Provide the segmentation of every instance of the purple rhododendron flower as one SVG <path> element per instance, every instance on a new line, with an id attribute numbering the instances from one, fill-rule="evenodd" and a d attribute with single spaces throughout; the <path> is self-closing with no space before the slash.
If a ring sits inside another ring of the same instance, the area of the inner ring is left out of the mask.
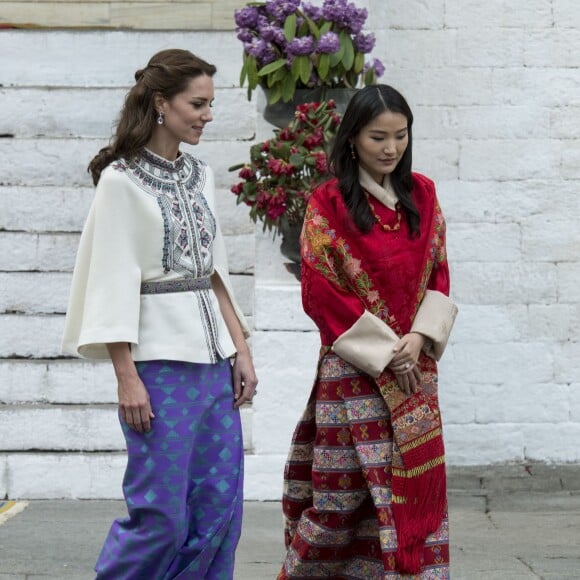
<path id="1" fill-rule="evenodd" d="M 256 28 L 259 30 L 271 24 L 270 20 L 267 15 L 261 13 L 258 17 Z"/>
<path id="2" fill-rule="evenodd" d="M 314 40 L 312 36 L 306 36 L 304 37 L 294 38 L 286 47 L 289 54 L 297 56 L 308 55 L 313 52 L 314 48 Z"/>
<path id="3" fill-rule="evenodd" d="M 368 12 L 365 8 L 357 9 L 353 4 L 349 4 L 347 9 L 348 31 L 351 34 L 357 35 L 361 32 L 366 21 L 368 16 Z"/>
<path id="4" fill-rule="evenodd" d="M 381 61 L 379 59 L 375 58 L 372 62 L 367 62 L 364 67 L 364 72 L 366 72 L 371 68 L 373 68 L 378 79 L 380 77 L 384 74 L 385 70 L 385 67 Z"/>
<path id="5" fill-rule="evenodd" d="M 258 15 L 258 11 L 256 7 L 249 6 L 234 11 L 235 21 L 237 26 L 243 28 L 253 28 L 257 25 Z"/>
<path id="6" fill-rule="evenodd" d="M 358 51 L 365 54 L 370 53 L 373 49 L 376 42 L 375 35 L 371 33 L 360 33 L 354 37 L 354 44 Z"/>
<path id="7" fill-rule="evenodd" d="M 302 7 L 303 12 L 310 18 L 315 21 L 322 19 L 322 9 L 309 3 L 304 3 Z"/>
<path id="8" fill-rule="evenodd" d="M 244 49 L 246 53 L 255 58 L 262 64 L 265 60 L 272 61 L 271 57 L 272 49 L 271 45 L 264 40 L 259 38 L 255 38 L 250 42 L 244 44 Z"/>
<path id="9" fill-rule="evenodd" d="M 270 45 L 268 45 L 268 49 L 262 54 L 261 61 L 261 66 L 263 66 L 270 63 L 277 59 L 277 54 L 274 48 Z"/>
<path id="10" fill-rule="evenodd" d="M 237 38 L 244 43 L 248 43 L 252 41 L 253 37 L 252 31 L 250 29 L 246 28 L 238 28 L 236 32 L 237 32 Z"/>
<path id="11" fill-rule="evenodd" d="M 285 21 L 286 17 L 296 11 L 300 4 L 300 0 L 268 0 L 266 3 L 266 12 L 276 20 L 281 23 Z"/>
<path id="12" fill-rule="evenodd" d="M 285 38 L 283 29 L 276 25 L 272 23 L 268 23 L 268 24 L 259 28 L 260 37 L 269 42 L 273 42 L 281 45 L 285 44 Z"/>
<path id="13" fill-rule="evenodd" d="M 289 70 L 296 58 L 312 57 L 315 62 L 323 55 L 335 54 L 340 51 L 342 33 L 349 35 L 357 52 L 367 54 L 372 51 L 376 43 L 375 34 L 362 32 L 368 17 L 367 8 L 357 8 L 353 0 L 264 0 L 259 6 L 250 4 L 243 8 L 235 11 L 236 35 L 243 44 L 245 53 L 255 60 L 259 70 L 265 65 L 279 59 L 285 62 Z M 369 62 L 365 63 L 363 72 L 355 73 L 353 66 L 350 71 L 345 71 L 341 63 L 331 67 L 325 80 L 319 79 L 316 67 L 310 67 L 310 79 L 305 83 L 300 79 L 292 79 L 297 88 L 325 85 L 336 86 L 364 83 L 364 74 L 370 71 L 374 73 L 371 77 L 378 78 L 384 74 L 385 67 L 379 59 L 371 59 L 369 54 Z M 319 27 L 325 25 L 327 32 L 316 39 L 313 35 L 295 37 L 289 43 L 286 39 L 284 29 L 285 22 L 290 15 L 296 16 L 296 31 L 308 34 L 304 19 L 311 19 Z M 258 84 L 264 87 L 268 85 L 272 86 L 272 75 L 258 78 Z M 277 83 L 282 75 L 276 72 Z M 347 78 L 342 78 L 345 73 L 349 73 Z M 285 75 L 290 71 L 282 71 Z"/>
<path id="14" fill-rule="evenodd" d="M 340 28 L 344 28 L 348 25 L 347 14 L 347 5 L 346 0 L 325 0 L 325 1 L 322 7 L 322 15 L 324 19 L 336 23 Z"/>
<path id="15" fill-rule="evenodd" d="M 329 31 L 321 36 L 318 41 L 317 48 L 318 52 L 323 53 L 336 53 L 340 48 L 340 42 L 339 37 L 335 32 Z"/>

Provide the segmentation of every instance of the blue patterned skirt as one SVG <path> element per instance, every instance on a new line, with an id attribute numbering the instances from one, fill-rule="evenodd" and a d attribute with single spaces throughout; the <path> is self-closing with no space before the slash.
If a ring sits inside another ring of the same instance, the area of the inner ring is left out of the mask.
<path id="1" fill-rule="evenodd" d="M 95 567 L 98 580 L 232 580 L 235 550 L 241 533 L 243 470 L 243 446 L 239 411 L 233 409 L 233 393 L 230 362 L 226 360 L 211 365 L 162 360 L 136 363 L 138 372 L 149 393 L 154 414 L 151 431 L 141 435 L 121 422 L 127 445 L 128 462 L 123 485 L 129 516 L 113 523 Z"/>

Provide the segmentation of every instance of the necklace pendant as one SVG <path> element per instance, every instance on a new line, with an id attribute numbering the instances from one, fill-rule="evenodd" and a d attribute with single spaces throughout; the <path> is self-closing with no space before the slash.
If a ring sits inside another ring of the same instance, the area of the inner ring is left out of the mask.
<path id="1" fill-rule="evenodd" d="M 397 221 L 393 226 L 383 223 L 381 219 L 375 210 L 373 205 L 371 201 L 369 193 L 365 189 L 364 192 L 372 214 L 376 221 L 376 222 L 384 232 L 395 231 L 400 230 L 401 216 L 400 206 L 398 202 L 395 206 Z"/>

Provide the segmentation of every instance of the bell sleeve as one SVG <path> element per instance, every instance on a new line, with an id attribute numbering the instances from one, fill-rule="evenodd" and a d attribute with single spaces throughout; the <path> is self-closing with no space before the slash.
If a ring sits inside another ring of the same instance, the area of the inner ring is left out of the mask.
<path id="1" fill-rule="evenodd" d="M 435 254 L 435 262 L 428 283 L 427 287 L 412 324 L 411 331 L 422 334 L 428 339 L 423 349 L 426 354 L 439 361 L 445 349 L 459 309 L 449 297 L 450 289 L 450 278 L 446 252 L 445 231 L 445 220 L 437 203 L 435 219 L 439 221 L 440 226 L 438 230 L 439 234 Z"/>
<path id="2" fill-rule="evenodd" d="M 139 261 L 138 225 L 139 221 L 139 190 L 132 185 L 122 172 L 109 167 L 102 173 L 86 223 L 81 236 L 74 269 L 66 318 L 62 348 L 64 353 L 99 359 L 110 358 L 105 344 L 116 342 L 138 344 L 141 272 Z"/>
<path id="3" fill-rule="evenodd" d="M 336 234 L 328 220 L 314 194 L 306 213 L 302 235 L 302 300 L 304 309 L 320 330 L 323 343 L 329 345 L 337 355 L 357 368 L 374 377 L 378 377 L 393 357 L 392 349 L 399 340 L 398 335 L 381 319 L 366 309 L 363 303 L 349 288 L 346 275 L 341 269 L 341 257 L 335 245 Z"/>
<path id="4" fill-rule="evenodd" d="M 204 189 L 204 195 L 213 214 L 215 221 L 216 231 L 213 243 L 213 260 L 214 270 L 220 278 L 225 288 L 233 308 L 239 321 L 245 338 L 250 337 L 250 331 L 249 326 L 245 317 L 235 298 L 230 276 L 226 247 L 224 237 L 222 233 L 215 205 L 215 188 L 213 172 L 209 166 L 206 166 L 206 185 Z"/>

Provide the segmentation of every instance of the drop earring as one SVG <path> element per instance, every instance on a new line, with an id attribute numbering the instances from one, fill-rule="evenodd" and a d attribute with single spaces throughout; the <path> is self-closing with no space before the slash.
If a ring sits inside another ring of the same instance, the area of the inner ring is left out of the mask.
<path id="1" fill-rule="evenodd" d="M 157 124 L 162 125 L 164 124 L 164 113 L 160 111 L 158 114 L 157 119 Z"/>
<path id="2" fill-rule="evenodd" d="M 350 144 L 351 150 L 351 158 L 354 160 L 356 160 L 357 156 L 354 145 L 353 143 Z"/>

